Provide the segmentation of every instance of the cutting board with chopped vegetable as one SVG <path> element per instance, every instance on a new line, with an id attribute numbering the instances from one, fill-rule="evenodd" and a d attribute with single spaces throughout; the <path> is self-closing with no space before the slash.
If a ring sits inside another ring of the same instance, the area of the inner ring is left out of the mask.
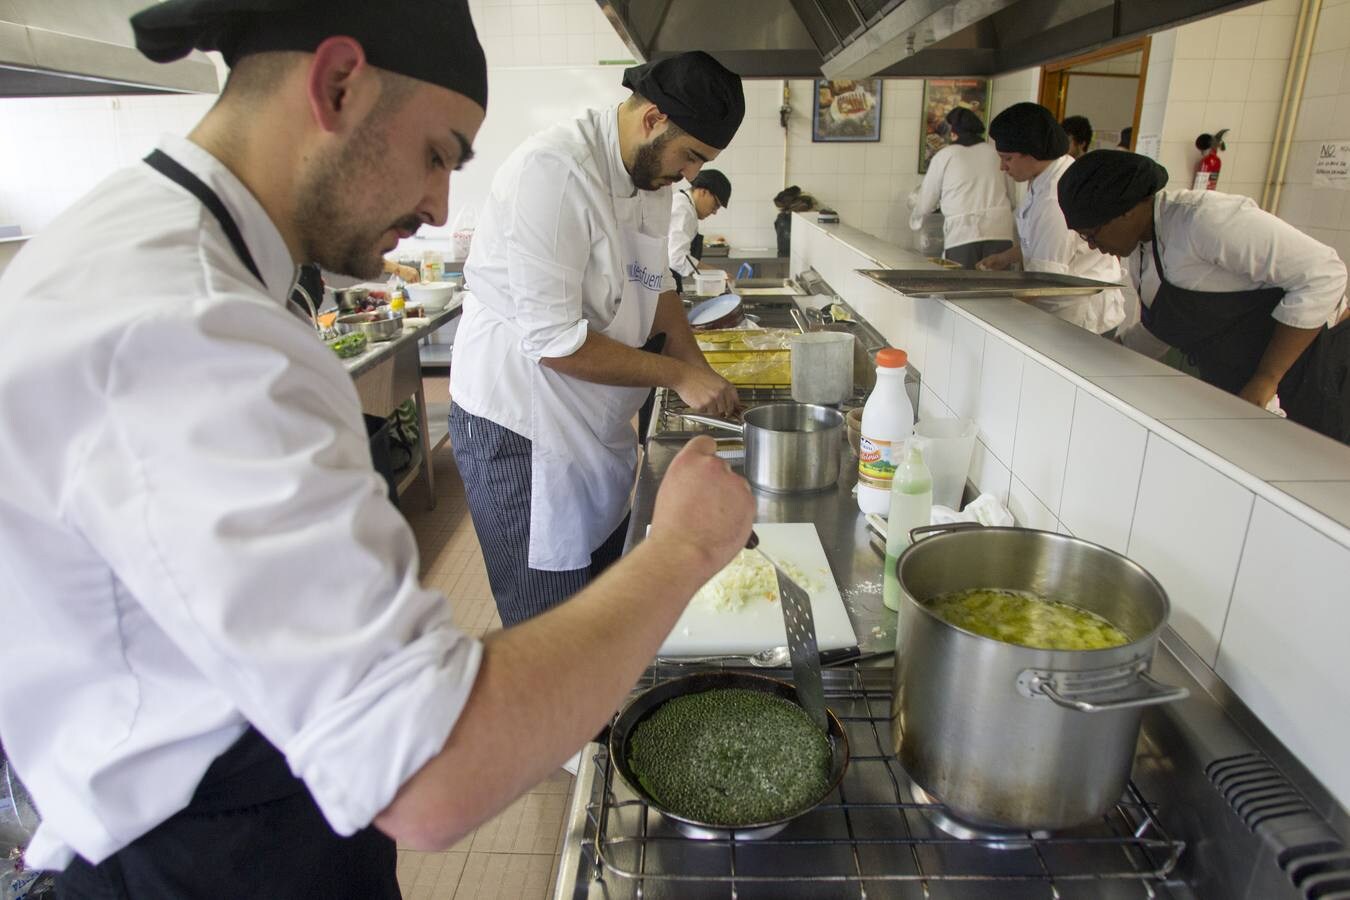
<path id="1" fill-rule="evenodd" d="M 691 656 L 730 653 L 751 653 L 788 643 L 771 567 L 757 572 L 758 555 L 746 551 L 701 590 L 690 603 L 660 650 L 661 656 Z M 791 575 L 796 576 L 811 597 L 819 649 L 824 650 L 856 646 L 857 641 L 814 523 L 764 523 L 754 525 L 761 545 Z"/>

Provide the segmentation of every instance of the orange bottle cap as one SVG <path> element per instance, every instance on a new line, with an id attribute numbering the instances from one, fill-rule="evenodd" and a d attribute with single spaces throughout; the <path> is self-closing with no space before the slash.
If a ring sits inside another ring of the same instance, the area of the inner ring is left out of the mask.
<path id="1" fill-rule="evenodd" d="M 877 365 L 881 367 L 894 368 L 904 368 L 907 364 L 907 352 L 901 349 L 887 347 L 877 351 L 875 359 Z"/>

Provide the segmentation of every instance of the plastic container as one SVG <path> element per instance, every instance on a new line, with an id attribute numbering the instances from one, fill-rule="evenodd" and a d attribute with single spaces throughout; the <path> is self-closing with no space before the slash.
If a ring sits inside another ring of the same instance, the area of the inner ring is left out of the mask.
<path id="1" fill-rule="evenodd" d="M 820 331 L 794 335 L 789 339 L 791 368 L 791 395 L 793 400 L 802 403 L 833 405 L 841 404 L 851 396 L 853 388 L 854 337 L 848 333 L 829 331 Z"/>
<path id="2" fill-rule="evenodd" d="M 973 420 L 961 418 L 919 419 L 913 431 L 933 479 L 933 503 L 959 511 L 979 427 Z"/>
<path id="3" fill-rule="evenodd" d="M 694 275 L 695 291 L 700 296 L 715 296 L 723 294 L 726 290 L 727 280 L 727 273 L 719 268 L 708 272 L 699 272 Z"/>
<path id="4" fill-rule="evenodd" d="M 894 348 L 885 348 L 877 352 L 876 384 L 864 406 L 861 429 L 857 494 L 859 507 L 864 512 L 885 516 L 889 514 L 891 487 L 896 464 L 892 454 L 900 452 L 904 442 L 913 432 L 914 412 L 904 387 L 907 358 L 906 351 Z"/>
<path id="5" fill-rule="evenodd" d="M 898 611 L 900 607 L 901 592 L 896 572 L 896 560 L 909 544 L 911 530 L 931 523 L 933 499 L 933 481 L 917 440 L 912 439 L 904 445 L 903 460 L 897 467 L 893 476 L 887 525 L 886 557 L 883 582 L 883 603 L 887 608 Z"/>
<path id="6" fill-rule="evenodd" d="M 442 281 L 444 274 L 444 266 L 442 254 L 438 251 L 428 250 L 423 253 L 419 275 L 420 281 L 424 283 L 436 283 Z"/>

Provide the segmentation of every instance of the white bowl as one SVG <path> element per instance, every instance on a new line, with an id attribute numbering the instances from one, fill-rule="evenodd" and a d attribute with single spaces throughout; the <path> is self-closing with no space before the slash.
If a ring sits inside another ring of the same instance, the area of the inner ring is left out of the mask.
<path id="1" fill-rule="evenodd" d="M 453 299 L 456 289 L 456 284 L 450 282 L 442 281 L 421 283 L 410 283 L 406 285 L 410 301 L 428 310 L 440 310 L 445 308 Z"/>

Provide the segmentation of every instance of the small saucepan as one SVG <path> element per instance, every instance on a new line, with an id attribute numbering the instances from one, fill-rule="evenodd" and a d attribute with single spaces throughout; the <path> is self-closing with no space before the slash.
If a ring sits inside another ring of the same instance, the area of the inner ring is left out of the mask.
<path id="1" fill-rule="evenodd" d="M 824 405 L 789 403 L 772 403 L 752 408 L 745 413 L 741 424 L 717 418 L 685 413 L 683 418 L 741 434 L 745 445 L 744 475 L 754 488 L 772 493 L 796 493 L 822 490 L 834 487 L 839 475 L 841 441 L 844 428 L 844 416 L 836 409 Z"/>

